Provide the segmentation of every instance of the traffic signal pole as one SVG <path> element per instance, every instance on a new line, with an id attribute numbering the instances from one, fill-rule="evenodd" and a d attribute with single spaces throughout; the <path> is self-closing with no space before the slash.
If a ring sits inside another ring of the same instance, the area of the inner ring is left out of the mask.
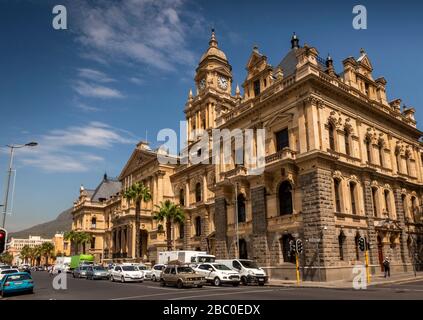
<path id="1" fill-rule="evenodd" d="M 296 252 L 295 256 L 296 258 L 296 274 L 297 284 L 299 287 L 300 283 L 300 277 L 299 262 L 299 253 Z"/>
<path id="2" fill-rule="evenodd" d="M 367 285 L 369 285 L 371 281 L 371 276 L 369 266 L 369 254 L 367 246 L 366 245 L 365 258 L 366 267 L 367 279 Z"/>

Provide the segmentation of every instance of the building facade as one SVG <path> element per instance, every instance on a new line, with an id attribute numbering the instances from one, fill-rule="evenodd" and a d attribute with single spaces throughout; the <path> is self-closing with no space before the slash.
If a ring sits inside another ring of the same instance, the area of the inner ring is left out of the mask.
<path id="1" fill-rule="evenodd" d="M 13 257 L 12 263 L 15 265 L 19 265 L 23 263 L 24 262 L 20 256 L 21 251 L 24 246 L 28 246 L 30 248 L 34 248 L 43 244 L 44 243 L 53 243 L 53 239 L 45 239 L 40 236 L 31 236 L 31 235 L 27 238 L 11 238 L 9 243 L 8 244 L 8 251 Z M 41 258 L 44 259 L 44 257 Z"/>
<path id="2" fill-rule="evenodd" d="M 423 146 L 420 142 L 422 132 L 416 128 L 415 108 L 402 106 L 400 98 L 388 102 L 386 90 L 387 81 L 382 77 L 376 78 L 369 56 L 362 49 L 358 58 L 350 57 L 342 61 L 343 71 L 335 70 L 332 58 L 322 59 L 316 49 L 307 45 L 301 46 L 296 35 L 291 38 L 291 48 L 276 67 L 269 64 L 266 57 L 254 46 L 246 66 L 247 75 L 242 85 L 243 95 L 237 85 L 233 93 L 232 68 L 225 53 L 220 49 L 213 31 L 208 48 L 201 58 L 195 75 L 196 95 L 190 91 L 184 111 L 187 122 L 188 145 L 179 160 L 185 157 L 209 160 L 212 153 L 211 146 L 230 141 L 229 161 L 192 164 L 164 165 L 157 162 L 157 154 L 142 144 L 138 145 L 119 178 L 123 190 L 136 181 L 142 181 L 152 190 L 153 202 L 144 204 L 142 216 L 143 254 L 147 260 L 156 261 L 157 252 L 165 249 L 165 238 L 152 218 L 154 205 L 168 198 L 179 203 L 186 213 L 186 222 L 173 230 L 174 249 L 206 250 L 220 258 L 239 257 L 257 260 L 272 278 L 295 279 L 295 258 L 290 251 L 290 240 L 303 239 L 304 251 L 300 258 L 303 280 L 331 280 L 352 278 L 353 265 L 364 262 L 364 253 L 359 249 L 358 239 L 363 236 L 369 245 L 370 266 L 373 273 L 379 272 L 383 259 L 389 256 L 393 272 L 405 272 L 421 265 L 423 232 L 421 208 L 423 177 Z M 102 211 L 107 222 L 103 232 L 107 240 L 103 245 L 115 260 L 134 256 L 133 208 L 118 196 L 108 204 L 114 203 L 114 211 Z M 253 130 L 252 158 L 264 153 L 264 172 L 254 175 L 254 165 L 238 162 L 235 131 Z M 227 130 L 228 134 L 214 138 L 213 129 Z M 265 136 L 263 143 L 257 135 L 264 130 Z M 218 158 L 226 157 L 222 146 Z M 205 132 L 210 143 L 204 148 Z"/>

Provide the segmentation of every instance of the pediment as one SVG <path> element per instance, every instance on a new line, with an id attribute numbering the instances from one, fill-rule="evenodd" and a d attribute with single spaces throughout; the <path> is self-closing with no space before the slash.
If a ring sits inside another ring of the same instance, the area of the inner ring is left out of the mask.
<path id="1" fill-rule="evenodd" d="M 372 64 L 371 64 L 370 60 L 367 55 L 365 55 L 359 59 L 360 65 L 371 71 L 373 70 Z"/>
<path id="2" fill-rule="evenodd" d="M 154 153 L 142 150 L 136 149 L 135 149 L 123 169 L 119 177 L 119 181 L 123 179 L 135 170 L 141 167 L 145 164 L 149 162 L 157 157 Z"/>
<path id="3" fill-rule="evenodd" d="M 255 51 L 253 51 L 248 61 L 247 66 L 247 71 L 255 70 L 260 69 L 258 70 L 263 70 L 267 65 L 267 57 L 262 55 L 259 53 Z"/>
<path id="4" fill-rule="evenodd" d="M 263 127 L 265 127 L 269 128 L 275 123 L 278 121 L 288 120 L 289 121 L 292 119 L 293 115 L 292 113 L 280 112 L 279 113 L 275 115 L 272 119 L 270 119 L 264 123 Z"/>

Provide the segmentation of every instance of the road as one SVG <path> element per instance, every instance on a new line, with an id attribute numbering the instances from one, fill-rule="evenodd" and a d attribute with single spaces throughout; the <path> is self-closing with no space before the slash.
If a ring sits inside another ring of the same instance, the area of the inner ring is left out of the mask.
<path id="1" fill-rule="evenodd" d="M 241 286 L 236 288 L 230 286 L 214 287 L 208 285 L 200 289 L 196 288 L 178 289 L 170 287 L 163 288 L 157 283 L 146 281 L 142 283 L 120 283 L 103 280 L 97 280 L 75 279 L 68 275 L 67 280 L 67 290 L 55 290 L 52 285 L 52 277 L 46 272 L 32 272 L 35 285 L 35 293 L 8 297 L 1 300 L 318 300 L 352 300 L 375 299 L 402 299 L 423 300 L 423 281 L 415 281 L 397 284 L 391 284 L 372 286 L 365 290 L 343 289 L 276 287 Z"/>

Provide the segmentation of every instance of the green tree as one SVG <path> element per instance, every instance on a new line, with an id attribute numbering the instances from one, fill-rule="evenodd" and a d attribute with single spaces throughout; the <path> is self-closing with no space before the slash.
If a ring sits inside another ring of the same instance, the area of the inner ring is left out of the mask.
<path id="1" fill-rule="evenodd" d="M 86 244 L 91 242 L 92 240 L 92 235 L 89 233 L 83 232 L 79 232 L 79 238 L 78 240 L 79 244 L 82 244 L 83 254 L 87 253 L 86 252 Z"/>
<path id="2" fill-rule="evenodd" d="M 27 245 L 26 245 L 22 247 L 20 254 L 20 256 L 24 263 L 26 263 L 30 262 L 31 258 L 31 248 Z"/>
<path id="3" fill-rule="evenodd" d="M 45 258 L 45 263 L 48 264 L 48 260 L 50 256 L 51 258 L 54 252 L 54 246 L 52 243 L 48 242 L 43 242 L 45 243 L 42 243 L 40 248 L 41 252 L 41 253 Z"/>
<path id="4" fill-rule="evenodd" d="M 166 224 L 166 229 L 167 247 L 169 251 L 173 249 L 172 229 L 175 223 L 181 225 L 185 220 L 185 214 L 182 208 L 178 205 L 174 203 L 169 200 L 164 200 L 166 201 L 160 203 L 160 205 L 156 205 L 157 210 L 153 218 L 153 219 Z"/>
<path id="5" fill-rule="evenodd" d="M 136 233 L 135 238 L 136 238 L 135 253 L 135 260 L 139 260 L 140 256 L 141 242 L 140 236 L 141 236 L 140 230 L 141 214 L 141 205 L 143 201 L 146 202 L 150 201 L 152 197 L 149 188 L 145 186 L 141 183 L 137 182 L 125 191 L 123 195 L 128 202 L 128 205 L 132 200 L 135 205 L 135 229 Z"/>
<path id="6" fill-rule="evenodd" d="M 0 262 L 4 263 L 5 264 L 11 265 L 13 261 L 13 255 L 11 253 L 7 252 L 6 252 L 0 255 Z"/>
<path id="7" fill-rule="evenodd" d="M 92 237 L 90 233 L 82 232 L 84 231 L 76 231 L 72 230 L 70 231 L 65 233 L 64 238 L 66 240 L 71 242 L 71 244 L 74 248 L 74 252 L 76 255 L 79 254 L 79 248 L 82 243 L 83 253 L 84 255 L 86 251 L 86 244 L 89 243 L 92 239 Z"/>
<path id="8" fill-rule="evenodd" d="M 43 254 L 41 245 L 38 245 L 33 248 L 33 253 L 34 259 L 37 265 L 40 265 L 41 263 L 41 258 Z"/>

